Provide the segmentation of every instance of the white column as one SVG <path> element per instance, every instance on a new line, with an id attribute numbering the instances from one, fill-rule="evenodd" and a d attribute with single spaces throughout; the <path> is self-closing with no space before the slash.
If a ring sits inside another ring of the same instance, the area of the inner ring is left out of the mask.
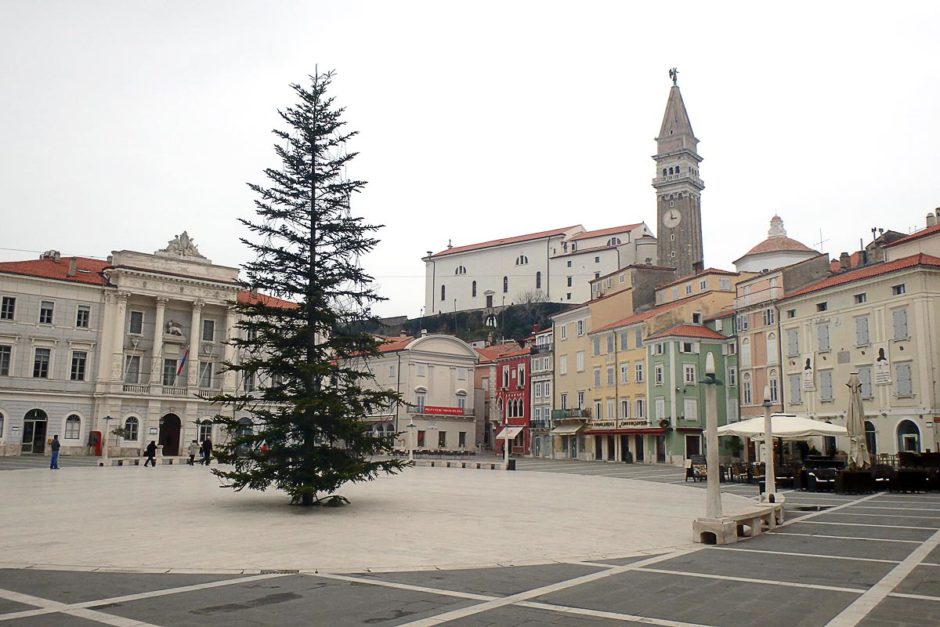
<path id="1" fill-rule="evenodd" d="M 776 495 L 774 459 L 774 447 L 772 425 L 771 413 L 770 390 L 769 386 L 765 386 L 763 403 L 764 413 L 764 436 L 765 452 L 764 456 L 765 470 L 765 491 L 763 497 L 764 500 L 771 503 L 776 502 Z"/>
<path id="2" fill-rule="evenodd" d="M 717 408 L 717 382 L 715 378 L 715 367 L 713 354 L 709 352 L 706 356 L 706 376 L 704 381 L 706 402 L 706 454 L 707 472 L 706 517 L 710 519 L 717 519 L 722 517 L 722 509 L 720 491 L 719 456 L 717 426 L 718 413 Z"/>
<path id="3" fill-rule="evenodd" d="M 169 300 L 163 297 L 157 297 L 156 303 L 155 327 L 152 354 L 150 376 L 150 385 L 162 385 L 163 338 L 166 305 Z"/>
<path id="4" fill-rule="evenodd" d="M 235 347 L 231 341 L 235 336 L 237 332 L 236 326 L 237 314 L 234 307 L 228 307 L 226 311 L 224 326 L 225 330 L 223 349 L 223 358 L 226 363 L 234 363 L 236 360 L 236 352 Z M 226 371 L 223 376 L 223 390 L 227 392 L 234 392 L 236 387 L 236 373 L 233 371 Z"/>
<path id="5" fill-rule="evenodd" d="M 197 300 L 192 303 L 192 315 L 191 328 L 189 342 L 189 354 L 187 368 L 187 383 L 188 387 L 194 389 L 198 387 L 199 364 L 200 348 L 201 324 L 201 310 L 204 305 L 202 301 Z"/>
<path id="6" fill-rule="evenodd" d="M 111 376 L 109 377 L 111 381 L 121 381 L 123 372 L 123 354 L 125 335 L 125 325 L 127 302 L 129 294 L 120 290 L 117 294 L 116 311 L 113 321 L 112 334 L 112 351 Z"/>

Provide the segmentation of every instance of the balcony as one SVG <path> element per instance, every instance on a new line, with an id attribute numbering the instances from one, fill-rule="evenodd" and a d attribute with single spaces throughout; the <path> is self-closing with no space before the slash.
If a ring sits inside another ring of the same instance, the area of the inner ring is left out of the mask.
<path id="1" fill-rule="evenodd" d="M 572 409 L 556 409 L 552 410 L 551 417 L 552 419 L 579 418 L 591 418 L 591 410 L 587 408 L 581 409 L 574 408 Z"/>
<path id="2" fill-rule="evenodd" d="M 166 396 L 170 396 L 184 398 L 188 395 L 188 389 L 184 387 L 162 386 L 161 391 L 162 395 Z"/>
<path id="3" fill-rule="evenodd" d="M 123 386 L 123 392 L 127 393 L 138 394 L 149 394 L 149 385 L 132 384 L 126 383 Z"/>

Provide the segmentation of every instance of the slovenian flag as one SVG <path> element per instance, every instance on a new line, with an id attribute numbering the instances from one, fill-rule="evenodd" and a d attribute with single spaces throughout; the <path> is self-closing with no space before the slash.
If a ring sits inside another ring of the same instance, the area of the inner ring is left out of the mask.
<path id="1" fill-rule="evenodd" d="M 180 376 L 188 360 L 189 354 L 189 347 L 187 347 L 181 359 L 180 359 L 176 374 L 177 378 Z"/>

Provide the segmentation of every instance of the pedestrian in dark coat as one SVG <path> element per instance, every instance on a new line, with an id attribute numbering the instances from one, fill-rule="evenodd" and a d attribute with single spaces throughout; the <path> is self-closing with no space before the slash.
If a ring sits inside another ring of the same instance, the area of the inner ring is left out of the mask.
<path id="1" fill-rule="evenodd" d="M 51 444 L 51 452 L 50 469 L 58 469 L 58 460 L 61 444 L 58 438 L 57 434 L 53 436 Z"/>
<path id="2" fill-rule="evenodd" d="M 208 465 L 210 464 L 212 448 L 212 442 L 210 437 L 206 437 L 203 443 L 203 464 Z"/>
<path id="3" fill-rule="evenodd" d="M 157 448 L 156 442 L 152 440 L 145 449 L 146 460 L 144 466 L 146 467 L 149 463 L 153 467 L 155 467 L 155 459 Z"/>

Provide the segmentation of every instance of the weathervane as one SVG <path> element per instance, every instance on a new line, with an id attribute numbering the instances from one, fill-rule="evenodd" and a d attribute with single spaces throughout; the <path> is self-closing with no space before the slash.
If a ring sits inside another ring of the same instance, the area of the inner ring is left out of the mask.
<path id="1" fill-rule="evenodd" d="M 677 84 L 678 71 L 676 67 L 674 67 L 669 70 L 669 76 L 673 82 L 674 86 Z"/>

